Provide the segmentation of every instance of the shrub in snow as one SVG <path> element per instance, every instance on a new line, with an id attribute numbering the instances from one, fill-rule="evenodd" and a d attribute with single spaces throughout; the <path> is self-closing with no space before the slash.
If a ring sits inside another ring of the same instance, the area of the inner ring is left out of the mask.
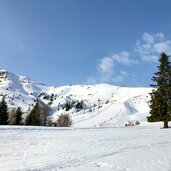
<path id="1" fill-rule="evenodd" d="M 16 108 L 18 109 L 12 109 L 9 115 L 9 124 L 12 125 L 21 125 L 22 123 L 22 118 L 23 112 L 22 112 L 20 107 Z"/>
<path id="2" fill-rule="evenodd" d="M 16 109 L 14 108 L 10 110 L 9 113 L 9 124 L 12 125 L 13 125 L 15 121 L 15 117 L 16 111 L 15 113 Z"/>
<path id="3" fill-rule="evenodd" d="M 137 121 L 136 120 L 135 125 L 140 125 L 140 123 L 141 122 Z"/>
<path id="4" fill-rule="evenodd" d="M 55 126 L 60 127 L 70 127 L 72 125 L 72 121 L 70 116 L 68 115 L 70 114 L 61 114 L 57 120 L 55 124 Z"/>

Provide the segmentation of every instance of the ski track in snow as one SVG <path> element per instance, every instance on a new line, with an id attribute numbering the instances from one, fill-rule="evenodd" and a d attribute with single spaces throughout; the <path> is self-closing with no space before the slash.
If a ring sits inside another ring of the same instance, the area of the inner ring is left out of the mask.
<path id="1" fill-rule="evenodd" d="M 77 171 L 81 170 L 104 171 L 142 171 L 146 170 L 151 171 L 167 171 L 171 170 L 170 154 L 171 150 L 171 130 L 158 129 L 160 127 L 150 128 L 141 126 L 129 128 L 121 128 L 77 129 L 69 128 L 63 129 L 36 127 L 24 127 L 0 126 L 0 170 L 5 171 L 54 171 L 58 170 L 63 171 Z"/>

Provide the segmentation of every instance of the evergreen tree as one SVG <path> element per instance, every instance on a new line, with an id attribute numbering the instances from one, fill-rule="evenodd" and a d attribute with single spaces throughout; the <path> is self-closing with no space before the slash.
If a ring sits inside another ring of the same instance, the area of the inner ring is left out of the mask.
<path id="1" fill-rule="evenodd" d="M 36 103 L 36 104 L 33 108 L 29 115 L 27 117 L 25 121 L 26 126 L 27 125 L 31 125 L 40 126 L 41 124 L 41 110 L 38 103 Z"/>
<path id="2" fill-rule="evenodd" d="M 167 54 L 163 53 L 160 56 L 159 61 L 160 63 L 158 67 L 158 72 L 154 73 L 154 77 L 153 75 L 152 80 L 153 81 L 156 83 L 154 85 L 150 85 L 154 87 L 154 88 L 151 94 L 150 92 L 151 97 L 150 104 L 150 112 L 151 116 L 149 118 L 148 116 L 148 121 L 151 122 L 163 121 L 164 123 L 164 128 L 168 128 L 168 121 L 170 121 L 171 119 L 171 106 L 170 108 L 171 102 L 171 64 L 169 60 L 169 56 Z"/>
<path id="3" fill-rule="evenodd" d="M 8 123 L 8 110 L 6 102 L 4 96 L 2 100 L 0 103 L 0 125 L 7 125 Z"/>

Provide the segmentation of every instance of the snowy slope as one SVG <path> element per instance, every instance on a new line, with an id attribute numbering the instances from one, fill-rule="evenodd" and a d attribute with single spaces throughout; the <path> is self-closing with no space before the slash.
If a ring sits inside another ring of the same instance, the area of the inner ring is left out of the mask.
<path id="1" fill-rule="evenodd" d="M 37 100 L 42 102 L 50 107 L 51 111 L 51 118 L 54 122 L 58 117 L 61 113 L 67 113 L 71 115 L 73 122 L 73 127 L 92 127 L 115 126 L 122 126 L 128 121 L 135 121 L 144 122 L 149 113 L 149 106 L 148 106 L 150 88 L 132 88 L 115 86 L 106 84 L 88 85 L 80 85 L 56 87 L 48 87 L 35 81 L 33 81 L 27 77 L 23 76 L 19 76 L 4 70 L 0 70 L 0 94 L 6 95 L 6 100 L 8 104 L 9 108 L 21 107 L 26 116 L 28 114 L 36 102 Z M 69 103 L 69 108 L 65 107 Z"/>
<path id="2" fill-rule="evenodd" d="M 104 84 L 100 84 L 98 85 L 86 85 L 66 86 L 55 88 L 52 87 L 47 90 L 45 95 L 41 97 L 42 101 L 47 104 L 51 101 L 51 105 L 50 105 L 53 110 L 53 117 L 54 121 L 60 113 L 69 113 L 72 117 L 74 122 L 73 127 L 86 127 L 109 126 L 122 126 L 129 120 L 133 121 L 137 120 L 141 122 L 146 120 L 146 118 L 149 112 L 149 108 L 148 104 L 149 98 L 149 92 L 152 90 L 148 88 L 133 88 L 121 87 Z M 68 101 L 72 102 L 77 100 L 78 102 L 83 101 L 83 107 L 80 111 L 73 107 L 71 110 L 67 111 L 60 106 L 64 104 Z M 49 96 L 49 99 L 44 99 L 45 96 Z M 52 100 L 48 100 L 52 98 Z"/>
<path id="3" fill-rule="evenodd" d="M 41 91 L 45 90 L 47 88 L 46 86 L 35 81 L 33 81 L 28 78 L 24 76 L 22 76 L 16 75 L 5 70 L 0 70 L 0 95 L 4 95 L 9 108 L 11 109 L 12 108 L 21 107 L 24 112 L 28 113 L 32 108 L 36 102 L 37 98 Z"/>

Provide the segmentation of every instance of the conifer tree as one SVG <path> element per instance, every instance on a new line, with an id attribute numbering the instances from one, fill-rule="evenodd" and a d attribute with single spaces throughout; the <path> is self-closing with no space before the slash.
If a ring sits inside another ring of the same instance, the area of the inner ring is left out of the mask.
<path id="1" fill-rule="evenodd" d="M 4 97 L 3 97 L 1 102 L 0 103 L 0 125 L 7 125 L 8 123 L 8 108 Z"/>
<path id="2" fill-rule="evenodd" d="M 154 88 L 152 92 L 151 94 L 150 92 L 151 97 L 150 104 L 150 112 L 151 116 L 149 118 L 148 116 L 148 121 L 151 122 L 163 121 L 164 123 L 164 128 L 168 128 L 168 121 L 170 121 L 171 119 L 171 106 L 170 108 L 171 102 L 171 64 L 169 60 L 169 56 L 167 54 L 163 53 L 160 56 L 159 61 L 160 63 L 158 67 L 158 72 L 154 73 L 154 75 L 152 78 L 152 82 L 153 80 L 155 84 L 150 86 L 153 86 Z"/>
<path id="3" fill-rule="evenodd" d="M 33 108 L 29 115 L 27 117 L 25 121 L 26 126 L 27 125 L 31 125 L 40 126 L 41 124 L 41 110 L 38 103 L 36 103 L 36 104 Z"/>

